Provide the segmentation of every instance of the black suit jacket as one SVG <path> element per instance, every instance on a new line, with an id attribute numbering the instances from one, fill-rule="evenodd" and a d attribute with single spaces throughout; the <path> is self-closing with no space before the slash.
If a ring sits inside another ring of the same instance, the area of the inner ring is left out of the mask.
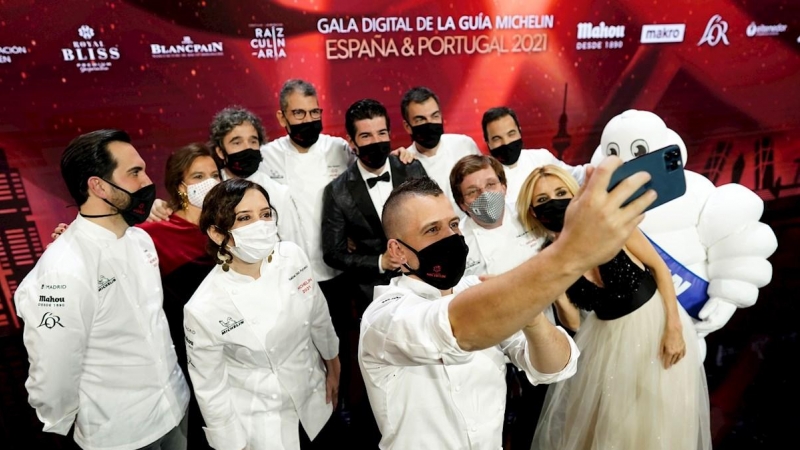
<path id="1" fill-rule="evenodd" d="M 387 240 L 378 214 L 372 202 L 356 161 L 349 166 L 347 170 L 326 186 L 323 199 L 322 228 L 323 259 L 327 265 L 343 271 L 360 284 L 365 285 L 383 284 L 390 278 L 389 274 L 379 274 L 378 257 L 386 251 Z M 396 157 L 390 154 L 389 163 L 393 187 L 397 187 L 408 179 L 422 177 L 427 175 L 420 162 L 416 160 L 406 166 Z M 348 236 L 355 244 L 355 252 L 349 252 L 347 246 Z"/>

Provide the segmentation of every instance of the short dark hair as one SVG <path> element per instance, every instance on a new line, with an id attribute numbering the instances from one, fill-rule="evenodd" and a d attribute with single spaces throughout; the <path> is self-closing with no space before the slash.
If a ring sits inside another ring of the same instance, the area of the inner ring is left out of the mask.
<path id="1" fill-rule="evenodd" d="M 108 144 L 115 142 L 131 143 L 130 137 L 126 132 L 116 129 L 101 129 L 81 135 L 71 141 L 62 154 L 60 165 L 62 176 L 70 194 L 78 206 L 84 205 L 88 198 L 88 178 L 95 176 L 109 180 L 117 166 L 117 161 L 108 149 Z"/>
<path id="2" fill-rule="evenodd" d="M 178 189 L 183 180 L 194 161 L 199 157 L 210 157 L 216 161 L 211 150 L 206 144 L 200 143 L 192 143 L 173 152 L 167 159 L 164 178 L 165 178 L 165 187 L 169 196 L 168 203 L 173 210 L 177 210 L 182 208 L 182 200 Z M 217 165 L 218 170 L 220 165 Z"/>
<path id="3" fill-rule="evenodd" d="M 317 97 L 317 92 L 313 85 L 310 83 L 300 79 L 288 79 L 283 85 L 279 94 L 279 102 L 280 110 L 285 112 L 288 107 L 288 97 L 295 92 L 299 92 L 306 97 Z"/>
<path id="4" fill-rule="evenodd" d="M 227 155 L 224 145 L 224 137 L 237 127 L 248 121 L 255 128 L 258 136 L 259 144 L 262 145 L 266 143 L 267 136 L 261 121 L 254 113 L 238 105 L 232 105 L 218 112 L 214 117 L 210 125 L 210 145 L 212 150 L 218 147 Z M 219 167 L 224 166 L 224 162 L 218 156 L 214 150 L 212 156 Z"/>
<path id="5" fill-rule="evenodd" d="M 482 127 L 484 139 L 487 143 L 489 139 L 487 131 L 488 124 L 507 116 L 511 116 L 513 119 L 518 129 L 520 128 L 519 122 L 516 113 L 511 109 L 502 105 L 501 107 L 495 107 L 488 110 L 483 114 L 482 121 Z"/>
<path id="6" fill-rule="evenodd" d="M 437 197 L 445 194 L 436 182 L 427 176 L 416 178 L 411 178 L 394 188 L 384 204 L 382 212 L 382 223 L 386 237 L 390 239 L 395 237 L 398 224 L 404 220 L 402 206 L 409 197 L 416 196 L 432 196 Z"/>
<path id="7" fill-rule="evenodd" d="M 498 160 L 490 155 L 469 155 L 462 158 L 457 162 L 451 171 L 450 178 L 450 183 L 453 196 L 457 205 L 459 205 L 464 201 L 460 186 L 463 181 L 468 175 L 487 168 L 492 168 L 503 186 L 507 186 L 507 181 L 503 166 Z"/>
<path id="8" fill-rule="evenodd" d="M 435 93 L 426 87 L 418 86 L 419 87 L 414 87 L 407 91 L 402 98 L 401 103 L 401 114 L 404 120 L 408 123 L 408 108 L 411 103 L 423 103 L 432 97 L 439 106 L 439 100 Z"/>
<path id="9" fill-rule="evenodd" d="M 355 122 L 360 120 L 371 119 L 379 117 L 384 117 L 386 122 L 386 128 L 390 131 L 390 122 L 386 108 L 378 101 L 371 99 L 363 99 L 357 101 L 350 106 L 346 112 L 345 117 L 345 124 L 346 130 L 351 139 L 355 142 L 356 132 Z"/>
<path id="10" fill-rule="evenodd" d="M 235 208 L 241 201 L 248 190 L 253 189 L 262 193 L 267 200 L 273 213 L 277 212 L 274 207 L 266 190 L 260 185 L 247 180 L 238 178 L 224 181 L 212 188 L 205 197 L 199 223 L 199 228 L 206 233 L 213 227 L 226 236 L 219 245 L 209 238 L 206 249 L 219 265 L 224 262 L 219 259 L 218 254 L 231 257 L 227 247 L 230 236 L 229 232 L 234 224 L 236 217 Z"/>

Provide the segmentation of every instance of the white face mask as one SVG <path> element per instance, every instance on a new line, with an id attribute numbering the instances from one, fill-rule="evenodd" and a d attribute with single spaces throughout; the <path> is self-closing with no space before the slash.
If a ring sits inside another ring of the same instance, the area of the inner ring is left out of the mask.
<path id="1" fill-rule="evenodd" d="M 268 257 L 272 252 L 278 240 L 277 235 L 277 226 L 274 220 L 267 221 L 263 220 L 258 221 L 230 231 L 234 240 L 235 246 L 229 248 L 230 252 L 239 259 L 250 264 L 256 263 Z"/>
<path id="2" fill-rule="evenodd" d="M 204 200 L 209 191 L 219 183 L 219 180 L 213 178 L 209 178 L 199 183 L 188 185 L 185 184 L 187 192 L 187 198 L 190 204 L 198 208 L 202 208 Z"/>

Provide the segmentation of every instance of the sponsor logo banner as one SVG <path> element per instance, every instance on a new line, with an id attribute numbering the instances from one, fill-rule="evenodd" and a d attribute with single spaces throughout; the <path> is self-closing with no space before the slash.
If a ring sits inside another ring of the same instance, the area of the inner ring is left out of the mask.
<path id="1" fill-rule="evenodd" d="M 686 24 L 651 24 L 647 25 L 643 25 L 641 35 L 640 42 L 644 44 L 669 43 L 679 43 L 684 41 L 685 31 Z"/>

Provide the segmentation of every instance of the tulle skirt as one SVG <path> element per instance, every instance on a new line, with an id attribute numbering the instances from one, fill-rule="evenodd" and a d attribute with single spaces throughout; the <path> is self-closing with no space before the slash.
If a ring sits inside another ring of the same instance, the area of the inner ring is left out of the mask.
<path id="1" fill-rule="evenodd" d="M 665 313 L 661 296 L 657 291 L 648 302 L 632 313 L 613 321 L 602 321 L 591 312 L 574 338 L 580 351 L 577 373 L 569 379 L 550 386 L 535 434 L 532 450 L 711 450 L 708 390 L 703 366 L 698 356 L 698 339 L 691 320 L 682 307 L 678 305 L 687 354 L 676 364 L 666 370 L 658 357 L 665 321 Z"/>

